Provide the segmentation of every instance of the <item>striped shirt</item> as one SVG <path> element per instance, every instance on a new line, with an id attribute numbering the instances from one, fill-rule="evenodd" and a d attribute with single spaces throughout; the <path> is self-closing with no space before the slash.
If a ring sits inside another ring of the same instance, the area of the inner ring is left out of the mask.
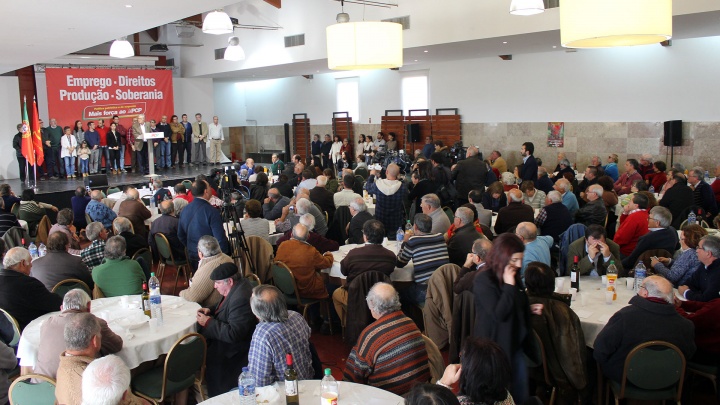
<path id="1" fill-rule="evenodd" d="M 449 257 L 447 247 L 443 235 L 439 234 L 433 234 L 413 236 L 403 243 L 401 250 L 397 258 L 397 267 L 403 267 L 411 260 L 413 261 L 414 271 L 414 281 L 417 283 L 425 284 L 435 270 L 442 265 L 449 263 Z"/>
<path id="2" fill-rule="evenodd" d="M 427 353 L 422 335 L 414 322 L 398 310 L 383 316 L 371 324 L 363 330 L 346 363 L 344 373 L 344 380 L 374 386 L 394 393 L 398 395 L 405 395 L 415 384 L 428 382 L 430 378 Z"/>

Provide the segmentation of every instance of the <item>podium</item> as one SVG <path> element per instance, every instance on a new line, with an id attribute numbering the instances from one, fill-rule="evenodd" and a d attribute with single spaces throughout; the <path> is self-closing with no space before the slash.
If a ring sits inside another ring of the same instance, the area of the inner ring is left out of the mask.
<path id="1" fill-rule="evenodd" d="M 149 178 L 160 177 L 154 171 L 154 151 L 153 140 L 158 139 L 163 139 L 165 136 L 164 132 L 152 132 L 143 134 L 143 141 L 147 142 L 146 147 L 148 151 L 148 162 L 149 174 L 144 176 Z"/>

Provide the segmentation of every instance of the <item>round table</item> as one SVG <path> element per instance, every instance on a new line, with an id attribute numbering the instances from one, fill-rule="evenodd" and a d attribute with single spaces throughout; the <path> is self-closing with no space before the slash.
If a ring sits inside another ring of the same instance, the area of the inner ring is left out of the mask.
<path id="1" fill-rule="evenodd" d="M 333 266 L 329 269 L 324 269 L 323 272 L 328 273 L 332 277 L 336 277 L 344 280 L 347 277 L 341 273 L 340 263 L 350 250 L 358 247 L 365 246 L 362 244 L 350 244 L 339 247 L 341 248 L 337 251 L 332 252 L 334 259 Z M 414 267 L 411 259 L 403 268 L 396 267 L 390 277 L 392 281 L 398 281 L 402 282 L 409 281 L 413 281 Z M 396 241 L 389 241 L 385 239 L 382 246 L 397 255 L 398 250 Z"/>
<path id="2" fill-rule="evenodd" d="M 399 405 L 404 404 L 404 399 L 395 394 L 372 386 L 343 381 L 339 381 L 339 392 L 338 405 Z M 259 395 L 258 404 L 285 405 L 284 381 L 271 386 L 258 388 L 255 393 Z M 299 382 L 299 403 L 304 404 L 320 404 L 320 380 L 304 380 Z M 202 402 L 197 405 L 232 405 L 240 403 L 238 390 L 234 390 L 227 393 L 214 397 Z M 267 402 L 260 402 L 266 399 L 267 392 L 274 398 L 267 398 Z"/>
<path id="3" fill-rule="evenodd" d="M 93 300 L 91 306 L 91 312 L 97 316 L 107 320 L 110 328 L 117 334 L 123 338 L 123 349 L 116 354 L 123 359 L 128 367 L 132 369 L 144 362 L 157 359 L 161 354 L 166 354 L 177 340 L 186 334 L 196 332 L 196 313 L 200 306 L 196 303 L 174 296 L 162 295 L 164 324 L 151 334 L 148 323 L 131 330 L 127 330 L 118 323 L 129 316 L 136 316 L 142 312 L 140 305 L 140 295 L 129 296 L 129 305 L 135 308 L 122 307 L 120 297 L 104 298 Z M 24 367 L 34 367 L 37 357 L 37 350 L 40 343 L 40 330 L 43 322 L 51 316 L 60 313 L 56 312 L 44 315 L 31 322 L 24 330 L 19 342 L 17 356 L 20 360 L 20 365 Z"/>

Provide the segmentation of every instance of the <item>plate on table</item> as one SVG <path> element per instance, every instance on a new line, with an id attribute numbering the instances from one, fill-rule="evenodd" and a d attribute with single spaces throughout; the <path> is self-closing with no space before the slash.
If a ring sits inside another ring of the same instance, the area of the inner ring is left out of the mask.
<path id="1" fill-rule="evenodd" d="M 151 319 L 147 315 L 143 314 L 138 314 L 138 315 L 121 318 L 115 321 L 116 324 L 126 329 L 131 330 L 137 329 L 145 325 Z"/>

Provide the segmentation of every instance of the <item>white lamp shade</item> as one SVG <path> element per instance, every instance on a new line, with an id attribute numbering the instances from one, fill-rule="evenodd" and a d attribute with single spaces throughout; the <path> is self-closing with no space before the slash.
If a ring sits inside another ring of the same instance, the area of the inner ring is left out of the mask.
<path id="1" fill-rule="evenodd" d="M 510 8 L 510 13 L 514 15 L 518 15 L 525 16 L 537 14 L 544 12 L 545 9 L 543 0 L 512 0 Z"/>
<path id="2" fill-rule="evenodd" d="M 225 34 L 233 33 L 233 25 L 231 19 L 224 11 L 216 10 L 207 14 L 204 19 L 202 29 L 203 33 L 218 35 Z"/>
<path id="3" fill-rule="evenodd" d="M 125 38 L 121 38 L 114 41 L 111 45 L 109 53 L 109 56 L 117 58 L 125 58 L 134 56 L 134 50 L 131 44 Z"/>
<path id="4" fill-rule="evenodd" d="M 230 45 L 225 49 L 224 56 L 224 60 L 235 61 L 240 61 L 245 59 L 245 54 L 243 48 L 239 45 Z"/>
<path id="5" fill-rule="evenodd" d="M 326 29 L 327 39 L 328 69 L 339 70 L 377 69 L 401 67 L 403 63 L 403 38 L 402 25 L 397 23 L 383 22 L 350 22 L 330 25 Z"/>
<path id="6" fill-rule="evenodd" d="M 596 48 L 654 44 L 670 39 L 672 35 L 672 0 L 572 0 L 563 2 L 560 8 L 561 43 L 563 47 L 575 48 Z"/>

